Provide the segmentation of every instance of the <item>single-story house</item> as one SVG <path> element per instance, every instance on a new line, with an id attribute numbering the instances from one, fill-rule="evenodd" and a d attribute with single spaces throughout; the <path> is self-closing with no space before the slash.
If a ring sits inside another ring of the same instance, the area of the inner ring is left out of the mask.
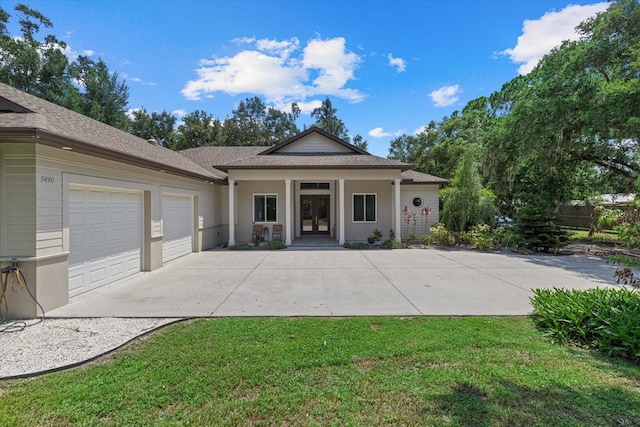
<path id="1" fill-rule="evenodd" d="M 0 83 L 0 269 L 16 259 L 32 293 L 46 311 L 68 304 L 69 298 L 144 271 L 152 271 L 178 257 L 223 245 L 251 241 L 255 224 L 262 226 L 263 239 L 281 238 L 288 246 L 302 237 L 324 236 L 338 246 L 346 242 L 363 241 L 377 228 L 389 239 L 392 229 L 397 240 L 414 231 L 418 221 L 427 227 L 438 221 L 438 188 L 448 181 L 412 170 L 411 165 L 370 154 L 314 127 L 272 147 L 202 147 L 176 152 L 86 117 Z M 8 293 L 9 318 L 37 317 L 38 308 L 27 292 Z"/>

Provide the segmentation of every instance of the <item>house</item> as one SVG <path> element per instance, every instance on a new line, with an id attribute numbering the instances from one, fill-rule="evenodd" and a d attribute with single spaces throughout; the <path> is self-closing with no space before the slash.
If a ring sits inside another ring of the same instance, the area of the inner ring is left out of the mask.
<path id="1" fill-rule="evenodd" d="M 428 206 L 432 213 L 423 218 L 426 227 L 438 221 L 438 189 L 446 180 L 411 170 L 410 164 L 374 156 L 314 127 L 272 147 L 202 147 L 175 152 L 33 96 L 0 83 L 0 267 L 6 267 L 16 258 L 34 296 L 46 311 L 68 304 L 69 298 L 144 271 L 152 271 L 178 257 L 222 245 L 250 241 L 255 223 L 263 226 L 265 240 L 276 223 L 282 227 L 281 237 L 288 246 L 303 236 L 325 236 L 337 245 L 352 241 L 364 241 L 374 228 L 383 231 L 385 240 L 393 229 L 397 240 L 410 231 L 408 212 L 419 212 Z M 37 306 L 27 292 L 7 293 L 10 318 L 37 317 Z"/>

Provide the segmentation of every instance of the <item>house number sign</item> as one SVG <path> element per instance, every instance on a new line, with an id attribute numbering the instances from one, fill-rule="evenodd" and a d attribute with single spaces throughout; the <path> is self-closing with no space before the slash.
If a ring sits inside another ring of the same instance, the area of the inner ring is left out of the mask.
<path id="1" fill-rule="evenodd" d="M 41 176 L 40 178 L 40 182 L 46 184 L 52 184 L 55 182 L 55 178 L 51 176 Z"/>

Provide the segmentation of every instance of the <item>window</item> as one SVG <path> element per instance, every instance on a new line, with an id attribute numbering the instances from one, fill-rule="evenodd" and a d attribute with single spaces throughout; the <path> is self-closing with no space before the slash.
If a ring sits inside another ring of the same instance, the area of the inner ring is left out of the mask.
<path id="1" fill-rule="evenodd" d="M 311 183 L 307 182 L 303 182 L 305 183 L 300 183 L 300 189 L 303 190 L 329 190 L 330 188 L 330 183 L 326 182 L 315 182 Z"/>
<path id="2" fill-rule="evenodd" d="M 423 203 L 423 199 L 419 197 L 415 197 L 412 202 L 415 207 L 421 207 Z"/>
<path id="3" fill-rule="evenodd" d="M 376 222 L 376 194 L 353 194 L 353 222 Z"/>
<path id="4" fill-rule="evenodd" d="M 273 222 L 273 223 L 277 222 L 277 195 L 273 194 L 258 194 L 254 196 L 254 222 Z"/>

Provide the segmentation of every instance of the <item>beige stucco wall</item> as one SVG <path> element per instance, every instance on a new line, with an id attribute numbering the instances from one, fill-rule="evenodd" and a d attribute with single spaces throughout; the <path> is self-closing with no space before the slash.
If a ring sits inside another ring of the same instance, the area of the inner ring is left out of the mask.
<path id="1" fill-rule="evenodd" d="M 227 240 L 227 227 L 222 222 L 222 186 L 112 161 L 41 145 L 26 143 L 5 143 L 0 144 L 0 260 L 5 261 L 17 256 L 24 272 L 31 275 L 30 285 L 44 309 L 52 309 L 68 302 L 68 256 L 69 246 L 68 191 L 71 186 L 93 186 L 113 188 L 124 188 L 140 192 L 143 196 L 144 208 L 142 270 L 152 270 L 162 266 L 162 193 L 189 194 L 194 202 L 194 251 L 207 249 Z M 11 317 L 27 316 L 35 311 L 35 304 L 23 295 L 8 295 Z"/>
<path id="2" fill-rule="evenodd" d="M 392 187 L 390 182 L 386 181 L 346 181 L 345 186 L 345 235 L 346 241 L 367 241 L 367 236 L 371 235 L 375 228 L 383 232 L 383 241 L 389 238 L 390 231 L 393 227 L 392 218 L 393 206 Z M 363 194 L 376 194 L 376 222 L 359 223 L 353 221 L 353 194 Z"/>
<path id="3" fill-rule="evenodd" d="M 405 185 L 401 186 L 401 208 L 407 207 L 408 211 L 406 215 L 402 212 L 400 213 L 401 223 L 401 237 L 404 240 L 408 234 L 413 234 L 418 238 L 424 234 L 430 234 L 429 229 L 431 226 L 439 222 L 439 185 L 435 184 L 414 184 L 410 185 Z M 420 197 L 423 201 L 423 205 L 419 207 L 413 206 L 413 198 Z M 423 215 L 422 211 L 426 207 L 431 208 L 429 215 Z M 415 225 L 413 218 L 414 213 L 416 218 Z"/>
<path id="4" fill-rule="evenodd" d="M 285 212 L 285 181 L 243 181 L 238 183 L 235 187 L 236 191 L 236 217 L 235 238 L 236 242 L 250 242 L 253 226 L 253 199 L 254 194 L 275 194 L 277 198 L 277 222 L 286 227 Z M 260 223 L 271 230 L 273 223 L 262 222 Z"/>
<path id="5" fill-rule="evenodd" d="M 393 178 L 399 177 L 399 172 L 362 170 L 358 171 L 335 170 L 331 171 L 284 171 L 282 174 L 291 179 L 292 227 L 292 238 L 301 236 L 300 211 L 300 194 L 326 194 L 330 196 L 330 228 L 336 227 L 336 239 L 339 234 L 339 218 L 340 206 L 339 183 L 334 176 L 351 178 L 345 178 L 344 213 L 346 241 L 364 241 L 377 228 L 382 231 L 384 239 L 389 239 L 394 219 Z M 286 228 L 285 201 L 286 194 L 285 179 L 274 171 L 232 171 L 231 179 L 237 179 L 234 186 L 235 196 L 235 242 L 250 242 L 253 224 L 253 194 L 276 194 L 278 206 L 278 222 Z M 377 194 L 377 222 L 359 223 L 353 221 L 353 193 Z M 300 182 L 328 182 L 330 186 L 329 190 L 300 190 Z M 228 187 L 226 187 L 227 195 L 222 198 L 227 211 L 225 220 L 228 216 Z M 272 224 L 262 223 L 271 229 Z M 390 178 L 380 180 L 380 175 Z"/>

